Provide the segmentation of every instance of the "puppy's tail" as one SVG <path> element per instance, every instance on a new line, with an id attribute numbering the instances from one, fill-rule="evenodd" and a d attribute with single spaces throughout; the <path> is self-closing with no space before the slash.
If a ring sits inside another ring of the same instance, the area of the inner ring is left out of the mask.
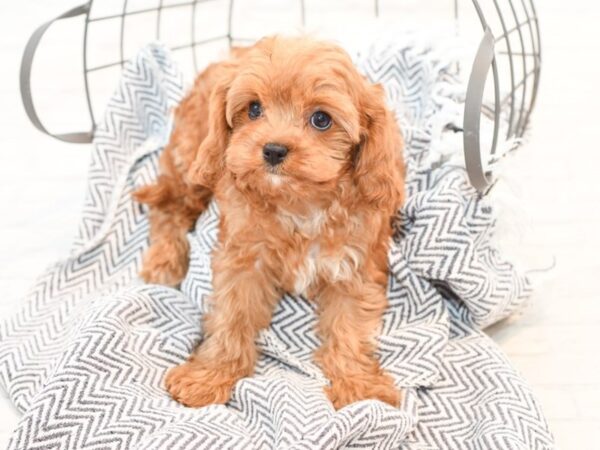
<path id="1" fill-rule="evenodd" d="M 133 196 L 136 201 L 151 206 L 159 206 L 168 202 L 172 196 L 171 190 L 168 184 L 163 182 L 159 178 L 159 182 L 156 184 L 144 186 L 133 193 Z"/>

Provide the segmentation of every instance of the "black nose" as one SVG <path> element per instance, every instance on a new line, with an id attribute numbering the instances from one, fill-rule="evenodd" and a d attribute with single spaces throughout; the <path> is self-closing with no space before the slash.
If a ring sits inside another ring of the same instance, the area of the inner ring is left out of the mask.
<path id="1" fill-rule="evenodd" d="M 288 152 L 287 147 L 279 144 L 271 143 L 267 143 L 263 148 L 263 157 L 266 162 L 272 166 L 275 166 L 281 163 L 285 158 Z"/>

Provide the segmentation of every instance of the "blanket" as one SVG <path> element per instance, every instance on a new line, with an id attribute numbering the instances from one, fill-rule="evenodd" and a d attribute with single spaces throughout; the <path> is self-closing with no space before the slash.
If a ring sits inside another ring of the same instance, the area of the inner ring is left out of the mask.
<path id="1" fill-rule="evenodd" d="M 192 409 L 171 400 L 162 384 L 166 370 L 182 362 L 202 339 L 201 319 L 211 292 L 211 252 L 217 240 L 218 207 L 213 202 L 190 233 L 191 259 L 189 273 L 179 289 L 143 284 L 137 276 L 143 252 L 148 247 L 148 212 L 132 200 L 131 193 L 156 179 L 159 153 L 169 138 L 170 112 L 185 92 L 182 76 L 168 51 L 156 44 L 146 47 L 124 67 L 122 77 L 96 133 L 86 198 L 77 238 L 69 255 L 46 270 L 25 298 L 19 311 L 0 325 L 0 382 L 23 415 L 10 441 L 9 449 L 286 449 L 376 448 L 381 449 L 553 449 L 553 440 L 535 397 L 495 344 L 480 330 L 518 309 L 531 293 L 530 282 L 493 247 L 494 208 L 469 186 L 464 170 L 444 157 L 442 134 L 461 108 L 463 95 L 454 79 L 450 62 L 445 62 L 430 48 L 407 43 L 375 46 L 354 56 L 358 67 L 373 81 L 381 82 L 405 133 L 408 201 L 399 213 L 390 253 L 389 302 L 379 339 L 378 358 L 405 394 L 400 409 L 374 400 L 362 401 L 335 411 L 322 390 L 327 381 L 311 357 L 320 340 L 315 333 L 315 306 L 308 299 L 285 294 L 278 304 L 271 324 L 257 339 L 262 354 L 254 376 L 238 381 L 229 404 Z"/>

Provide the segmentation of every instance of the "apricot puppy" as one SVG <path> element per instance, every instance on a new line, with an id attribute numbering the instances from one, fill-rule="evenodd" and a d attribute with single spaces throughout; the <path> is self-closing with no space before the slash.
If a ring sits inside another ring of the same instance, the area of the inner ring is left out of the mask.
<path id="1" fill-rule="evenodd" d="M 404 200 L 404 173 L 401 136 L 391 112 L 385 106 L 383 89 L 366 81 L 357 71 L 348 55 L 336 45 L 304 38 L 269 37 L 248 48 L 233 50 L 229 60 L 209 66 L 197 79 L 194 86 L 175 112 L 175 129 L 160 161 L 161 172 L 157 182 L 136 192 L 137 200 L 150 205 L 151 245 L 144 258 L 141 276 L 148 282 L 177 285 L 187 272 L 189 251 L 186 234 L 213 197 L 220 210 L 219 242 L 213 256 L 213 283 L 212 310 L 204 320 L 205 339 L 185 363 L 169 371 L 165 384 L 173 398 L 185 405 L 197 407 L 227 401 L 237 380 L 252 375 L 258 355 L 255 340 L 259 331 L 269 325 L 274 307 L 284 291 L 304 295 L 318 303 L 318 331 L 323 342 L 315 357 L 331 383 L 325 390 L 336 409 L 362 399 L 378 399 L 397 407 L 401 397 L 390 376 L 382 370 L 375 356 L 376 337 L 387 302 L 386 291 L 388 273 L 387 252 L 392 231 L 391 219 Z"/>

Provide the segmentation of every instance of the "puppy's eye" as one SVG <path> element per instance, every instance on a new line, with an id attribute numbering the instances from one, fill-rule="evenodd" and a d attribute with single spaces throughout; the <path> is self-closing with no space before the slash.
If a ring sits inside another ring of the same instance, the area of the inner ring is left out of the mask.
<path id="1" fill-rule="evenodd" d="M 255 120 L 262 116 L 262 106 L 259 102 L 255 101 L 254 101 L 249 104 L 248 113 L 248 115 L 251 120 Z"/>
<path id="2" fill-rule="evenodd" d="M 324 131 L 330 128 L 332 124 L 332 120 L 330 116 L 326 113 L 322 111 L 315 111 L 310 118 L 310 124 L 316 129 L 320 131 Z"/>

